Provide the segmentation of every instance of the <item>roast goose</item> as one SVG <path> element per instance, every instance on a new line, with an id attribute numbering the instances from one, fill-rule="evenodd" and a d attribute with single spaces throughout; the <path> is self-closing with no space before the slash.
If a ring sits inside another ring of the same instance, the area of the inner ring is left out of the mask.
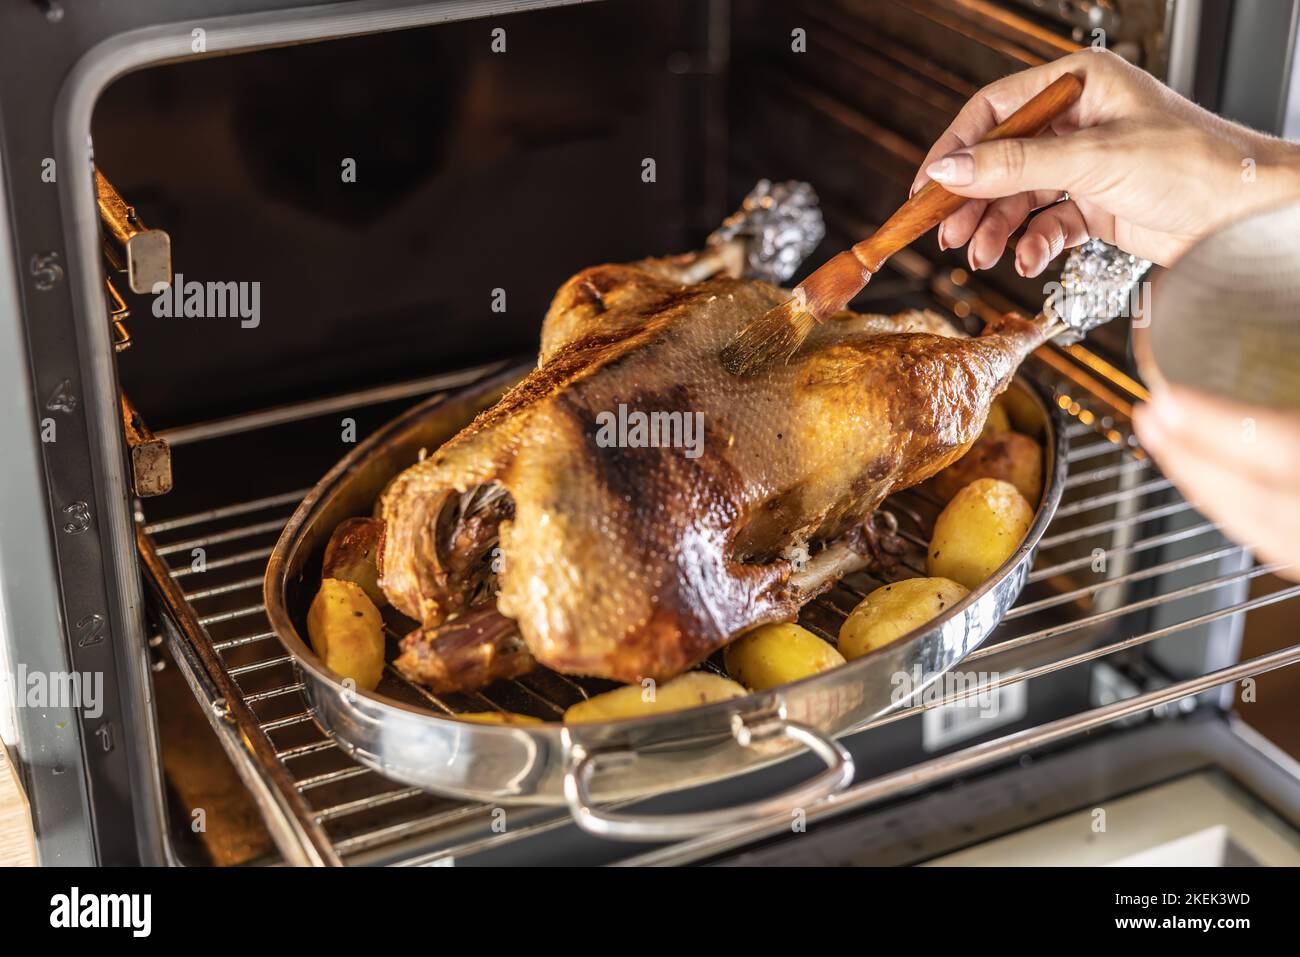
<path id="1" fill-rule="evenodd" d="M 723 371 L 718 353 L 738 330 L 788 297 L 775 285 L 721 273 L 701 278 L 701 260 L 691 256 L 585 268 L 561 286 L 544 320 L 538 367 L 451 440 L 397 476 L 382 495 L 382 589 L 393 605 L 420 625 L 402 640 L 399 669 L 437 691 L 469 690 L 543 665 L 562 673 L 631 682 L 668 679 L 691 668 L 750 627 L 794 618 L 803 604 L 846 574 L 890 557 L 870 518 L 887 495 L 922 482 L 961 456 L 979 435 L 993 399 L 1005 389 L 1022 359 L 1045 339 L 1042 323 L 1009 316 L 969 339 L 936 314 L 861 315 L 844 312 L 817 328 L 791 359 L 743 380 Z"/>

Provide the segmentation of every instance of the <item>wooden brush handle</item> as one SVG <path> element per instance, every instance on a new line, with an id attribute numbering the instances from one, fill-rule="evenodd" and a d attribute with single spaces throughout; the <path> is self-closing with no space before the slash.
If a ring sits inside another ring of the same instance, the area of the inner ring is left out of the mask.
<path id="1" fill-rule="evenodd" d="M 960 207 L 968 199 L 950 192 L 932 180 L 909 199 L 871 236 L 852 247 L 852 254 L 871 274 L 877 272 L 892 254 L 909 245 Z M 1022 106 L 980 140 L 986 142 L 1000 139 L 1029 137 L 1036 135 L 1077 100 L 1084 89 L 1081 80 L 1073 73 L 1065 73 Z"/>

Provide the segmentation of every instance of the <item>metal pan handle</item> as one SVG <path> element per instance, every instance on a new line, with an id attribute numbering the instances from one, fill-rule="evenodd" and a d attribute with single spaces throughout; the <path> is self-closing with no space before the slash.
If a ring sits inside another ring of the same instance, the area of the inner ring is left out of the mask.
<path id="1" fill-rule="evenodd" d="M 711 811 L 664 815 L 637 815 L 599 809 L 594 805 L 590 790 L 591 780 L 603 759 L 625 761 L 635 757 L 628 751 L 588 751 L 580 745 L 573 745 L 563 784 L 566 801 L 576 823 L 587 832 L 610 839 L 655 842 L 677 840 L 790 814 L 796 809 L 809 806 L 850 784 L 854 775 L 854 763 L 851 755 L 842 745 L 814 728 L 776 716 L 758 729 L 751 729 L 738 720 L 732 730 L 741 746 L 748 746 L 759 729 L 765 739 L 773 735 L 784 737 L 801 744 L 824 761 L 827 768 L 810 780 L 788 791 L 750 803 Z"/>

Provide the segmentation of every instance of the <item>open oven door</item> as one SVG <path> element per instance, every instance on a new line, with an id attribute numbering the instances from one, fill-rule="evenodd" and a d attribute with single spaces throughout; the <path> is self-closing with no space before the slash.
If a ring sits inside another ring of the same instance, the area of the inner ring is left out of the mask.
<path id="1" fill-rule="evenodd" d="M 510 863 L 545 862 L 559 853 L 591 863 L 674 865 L 806 866 L 901 865 L 969 866 L 1288 865 L 1300 864 L 1300 764 L 1235 717 L 1202 709 L 1191 715 L 1164 718 L 1086 738 L 1050 751 L 1028 752 L 980 772 L 948 778 L 923 792 L 907 792 L 870 802 L 873 779 L 861 781 L 849 790 L 844 808 L 810 809 L 805 830 L 797 820 L 776 822 L 761 830 L 723 834 L 649 850 L 598 841 L 572 827 L 545 830 L 508 849 Z M 636 806 L 636 811 L 666 813 L 732 799 L 725 791 L 775 787 L 778 768 L 709 789 L 658 798 Z M 504 863 L 491 846 L 453 860 L 457 866 Z M 870 734 L 848 739 L 845 744 L 869 769 L 871 760 L 862 743 Z"/>

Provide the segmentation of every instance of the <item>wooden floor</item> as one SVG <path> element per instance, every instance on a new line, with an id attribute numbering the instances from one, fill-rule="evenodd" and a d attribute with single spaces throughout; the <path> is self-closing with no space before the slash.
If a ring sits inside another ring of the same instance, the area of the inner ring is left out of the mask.
<path id="1" fill-rule="evenodd" d="M 0 746 L 0 866 L 33 866 L 35 862 L 34 838 L 29 807 L 4 748 Z"/>

